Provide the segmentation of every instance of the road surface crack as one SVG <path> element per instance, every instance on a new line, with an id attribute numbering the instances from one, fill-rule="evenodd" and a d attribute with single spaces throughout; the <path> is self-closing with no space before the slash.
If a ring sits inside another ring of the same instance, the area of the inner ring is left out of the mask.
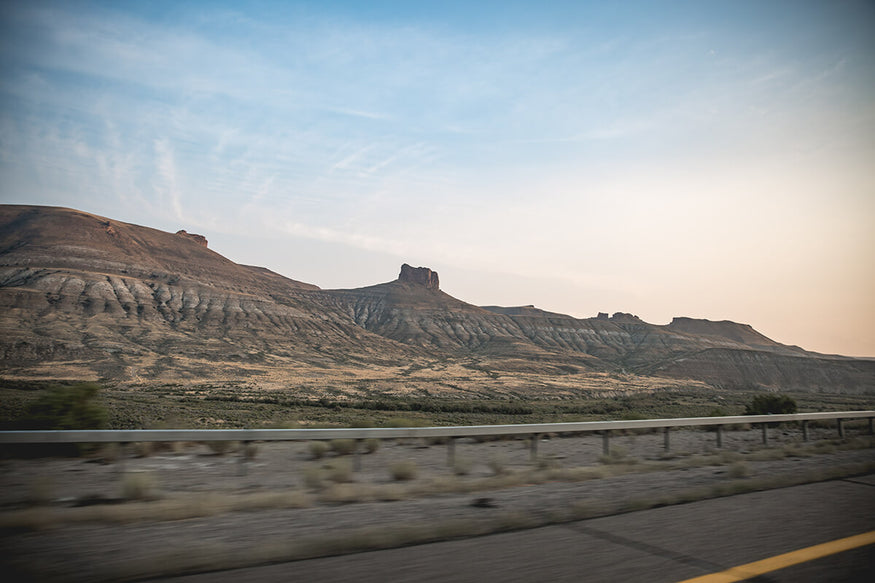
<path id="1" fill-rule="evenodd" d="M 705 570 L 707 572 L 717 572 L 725 570 L 726 566 L 704 560 L 667 549 L 597 529 L 586 526 L 580 523 L 566 524 L 567 528 L 616 544 L 668 559 Z"/>
<path id="2" fill-rule="evenodd" d="M 841 480 L 842 481 L 859 485 L 862 485 L 871 487 L 875 487 L 875 483 L 866 482 L 848 478 L 845 479 Z"/>

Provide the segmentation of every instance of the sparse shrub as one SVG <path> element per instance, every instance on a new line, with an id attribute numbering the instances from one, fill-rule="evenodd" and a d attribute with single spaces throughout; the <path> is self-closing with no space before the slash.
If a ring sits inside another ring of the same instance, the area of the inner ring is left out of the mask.
<path id="1" fill-rule="evenodd" d="M 740 453 L 732 451 L 722 451 L 717 455 L 719 462 L 724 464 L 727 463 L 741 461 L 743 457 Z"/>
<path id="2" fill-rule="evenodd" d="M 328 479 L 334 482 L 343 483 L 352 481 L 353 473 L 353 469 L 351 461 L 347 459 L 337 459 L 339 460 L 334 460 L 326 466 L 327 474 Z"/>
<path id="3" fill-rule="evenodd" d="M 372 453 L 376 452 L 379 448 L 381 444 L 381 440 L 377 438 L 366 438 L 363 444 L 365 453 Z"/>
<path id="4" fill-rule="evenodd" d="M 169 442 L 170 451 L 175 455 L 183 455 L 186 453 L 186 449 L 190 446 L 190 442 L 185 442 L 176 441 L 172 442 Z"/>
<path id="5" fill-rule="evenodd" d="M 154 442 L 135 442 L 133 445 L 133 452 L 135 457 L 148 457 L 152 455 L 154 450 Z"/>
<path id="6" fill-rule="evenodd" d="M 312 441 L 308 443 L 308 447 L 310 454 L 313 459 L 321 459 L 326 454 L 329 449 L 329 445 L 323 441 Z"/>
<path id="7" fill-rule="evenodd" d="M 471 459 L 466 457 L 456 456 L 453 462 L 453 473 L 456 475 L 468 475 L 473 467 L 473 463 Z"/>
<path id="8" fill-rule="evenodd" d="M 488 465 L 492 472 L 496 476 L 505 474 L 508 471 L 502 458 L 496 456 L 491 458 L 488 462 Z"/>
<path id="9" fill-rule="evenodd" d="M 821 454 L 825 454 L 834 453 L 836 450 L 836 445 L 833 441 L 827 440 L 823 440 L 815 442 L 814 446 L 815 452 Z"/>
<path id="10" fill-rule="evenodd" d="M 206 443 L 209 449 L 216 455 L 221 456 L 229 452 L 232 448 L 232 442 L 228 441 L 208 441 Z"/>
<path id="11" fill-rule="evenodd" d="M 751 470 L 749 466 L 746 462 L 742 461 L 736 461 L 731 464 L 728 469 L 728 476 L 731 478 L 743 478 L 751 476 Z"/>
<path id="12" fill-rule="evenodd" d="M 101 457 L 104 463 L 111 463 L 117 461 L 121 458 L 123 453 L 121 444 L 115 443 L 108 443 L 101 446 L 100 453 Z"/>
<path id="13" fill-rule="evenodd" d="M 355 439 L 334 439 L 330 441 L 330 448 L 337 456 L 350 455 L 355 451 L 357 445 Z"/>
<path id="14" fill-rule="evenodd" d="M 778 448 L 768 448 L 766 449 L 759 449 L 748 454 L 747 458 L 752 461 L 773 461 L 783 459 L 789 455 L 784 449 Z"/>
<path id="15" fill-rule="evenodd" d="M 376 492 L 375 497 L 376 500 L 389 502 L 390 501 L 398 501 L 406 499 L 409 495 L 406 489 L 400 485 L 386 484 Z"/>
<path id="16" fill-rule="evenodd" d="M 717 407 L 710 410 L 707 415 L 709 417 L 724 417 L 729 415 L 725 410 L 719 407 Z M 718 426 L 714 425 L 706 426 L 702 429 L 709 432 L 716 432 Z"/>
<path id="17" fill-rule="evenodd" d="M 425 427 L 427 424 L 424 420 L 405 417 L 394 417 L 386 421 L 385 426 L 393 428 L 410 427 Z"/>
<path id="18" fill-rule="evenodd" d="M 537 460 L 537 468 L 540 470 L 553 470 L 558 469 L 562 466 L 559 461 L 553 458 L 547 457 L 542 457 Z"/>
<path id="19" fill-rule="evenodd" d="M 45 506 L 50 504 L 53 500 L 55 496 L 55 484 L 53 479 L 41 477 L 32 481 L 28 490 L 26 501 L 28 505 L 37 506 Z"/>
<path id="20" fill-rule="evenodd" d="M 393 479 L 397 481 L 405 481 L 414 479 L 417 474 L 417 467 L 414 461 L 407 461 L 395 462 L 390 467 L 390 473 Z"/>
<path id="21" fill-rule="evenodd" d="M 362 501 L 363 496 L 359 488 L 353 484 L 343 483 L 335 483 L 326 488 L 324 492 L 319 497 L 322 502 L 334 504 L 347 504 Z"/>
<path id="22" fill-rule="evenodd" d="M 253 442 L 247 442 L 242 444 L 243 450 L 243 454 L 247 460 L 252 460 L 256 458 L 258 453 L 259 449 L 257 444 Z"/>
<path id="23" fill-rule="evenodd" d="M 363 417 L 352 420 L 349 425 L 352 428 L 370 428 L 378 426 L 375 421 L 372 417 Z"/>
<path id="24" fill-rule="evenodd" d="M 305 487 L 314 490 L 320 490 L 323 486 L 324 473 L 322 469 L 314 466 L 310 466 L 303 470 L 302 476 Z"/>
<path id="25" fill-rule="evenodd" d="M 152 472 L 146 471 L 129 471 L 124 474 L 122 482 L 122 497 L 128 500 L 151 500 L 156 498 L 156 494 L 157 480 Z"/>
<path id="26" fill-rule="evenodd" d="M 70 386 L 55 385 L 50 387 L 48 392 L 29 405 L 20 423 L 21 429 L 48 430 L 104 429 L 107 425 L 109 416 L 107 409 L 98 401 L 98 394 L 101 387 L 95 383 L 80 383 Z"/>
<path id="27" fill-rule="evenodd" d="M 599 461 L 604 464 L 632 464 L 637 463 L 638 460 L 628 455 L 628 450 L 621 446 L 615 446 L 610 449 L 609 454 L 600 456 Z"/>

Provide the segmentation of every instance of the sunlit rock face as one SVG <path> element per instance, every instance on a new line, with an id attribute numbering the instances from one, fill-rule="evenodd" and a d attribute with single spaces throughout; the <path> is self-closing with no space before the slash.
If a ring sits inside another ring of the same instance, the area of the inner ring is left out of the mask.
<path id="1" fill-rule="evenodd" d="M 405 263 L 402 265 L 398 280 L 397 281 L 411 283 L 424 286 L 428 289 L 439 290 L 439 280 L 438 273 L 426 267 L 413 267 Z"/>
<path id="2" fill-rule="evenodd" d="M 642 386 L 658 386 L 668 380 L 687 379 L 728 389 L 801 390 L 854 393 L 875 391 L 875 360 L 815 354 L 770 340 L 746 324 L 676 317 L 669 325 L 653 325 L 625 312 L 579 318 L 528 307 L 474 306 L 443 292 L 435 270 L 403 264 L 396 280 L 357 289 L 327 290 L 282 276 L 267 269 L 237 264 L 209 249 L 205 237 L 183 231 L 168 233 L 70 209 L 0 204 L 0 375 L 150 381 L 223 378 L 237 380 L 269 377 L 283 386 L 331 374 L 366 375 L 361 387 L 370 387 L 374 378 L 393 379 L 397 367 L 432 366 L 436 383 L 454 366 L 461 367 L 456 381 L 429 388 L 472 384 L 459 391 L 480 391 L 484 382 L 520 384 L 515 374 L 540 375 L 537 382 L 525 381 L 525 391 L 550 391 L 559 375 L 582 375 L 579 383 L 596 382 L 608 386 L 617 379 L 637 374 Z M 402 383 L 415 384 L 409 372 Z"/>
<path id="3" fill-rule="evenodd" d="M 176 232 L 176 235 L 185 237 L 190 239 L 194 241 L 200 245 L 204 247 L 208 247 L 208 242 L 205 236 L 199 234 L 189 233 L 185 230 L 180 230 Z"/>

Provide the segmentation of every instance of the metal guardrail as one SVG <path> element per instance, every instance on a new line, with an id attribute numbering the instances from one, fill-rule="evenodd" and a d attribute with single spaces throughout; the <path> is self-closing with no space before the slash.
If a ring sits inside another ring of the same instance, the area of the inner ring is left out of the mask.
<path id="1" fill-rule="evenodd" d="M 678 427 L 722 426 L 740 424 L 763 424 L 798 421 L 805 427 L 808 421 L 835 420 L 840 428 L 843 420 L 869 419 L 871 426 L 875 411 L 847 411 L 792 414 L 710 417 L 611 421 L 500 425 L 379 428 L 279 429 L 206 429 L 196 430 L 168 429 L 146 430 L 69 430 L 47 431 L 0 431 L 0 444 L 79 443 L 98 443 L 242 441 L 281 441 L 326 440 L 342 438 L 361 439 L 425 438 L 432 437 L 458 438 L 482 436 L 531 435 L 558 433 L 610 432 L 616 430 L 645 429 L 668 429 Z"/>
<path id="2" fill-rule="evenodd" d="M 536 461 L 538 444 L 543 434 L 600 432 L 603 439 L 603 453 L 610 456 L 610 436 L 613 431 L 644 429 L 662 429 L 664 433 L 664 450 L 670 451 L 671 428 L 712 426 L 716 427 L 716 446 L 722 449 L 722 428 L 727 425 L 762 424 L 762 441 L 767 446 L 769 441 L 768 428 L 770 424 L 784 422 L 801 422 L 804 441 L 809 440 L 808 421 L 835 420 L 839 437 L 844 437 L 843 420 L 869 419 L 869 433 L 873 434 L 873 422 L 875 411 L 847 411 L 792 414 L 683 418 L 612 421 L 500 425 L 384 428 L 274 429 L 235 429 L 201 430 L 166 429 L 152 430 L 69 430 L 47 431 L 0 431 L 0 444 L 64 444 L 87 443 L 118 443 L 123 445 L 138 442 L 203 442 L 232 441 L 246 443 L 258 441 L 291 441 L 349 439 L 359 442 L 365 439 L 430 438 L 447 438 L 447 463 L 452 467 L 455 457 L 455 443 L 458 438 L 489 436 L 525 435 L 530 436 L 530 457 Z M 361 468 L 360 449 L 357 445 L 354 449 L 354 468 L 357 472 Z M 242 448 L 243 453 L 240 457 L 240 472 L 246 474 L 246 448 Z"/>

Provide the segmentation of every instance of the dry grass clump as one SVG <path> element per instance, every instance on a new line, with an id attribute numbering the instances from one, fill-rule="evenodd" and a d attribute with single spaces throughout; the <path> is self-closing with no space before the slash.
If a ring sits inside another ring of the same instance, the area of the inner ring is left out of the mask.
<path id="1" fill-rule="evenodd" d="M 302 471 L 301 475 L 305 487 L 311 490 L 321 490 L 324 482 L 324 474 L 321 467 L 309 466 Z"/>
<path id="2" fill-rule="evenodd" d="M 100 446 L 99 454 L 104 463 L 112 463 L 117 461 L 123 457 L 123 447 L 118 443 L 107 443 Z"/>
<path id="3" fill-rule="evenodd" d="M 329 442 L 330 450 L 339 456 L 350 455 L 355 452 L 357 445 L 355 439 L 344 438 L 340 439 L 334 439 Z"/>
<path id="4" fill-rule="evenodd" d="M 780 448 L 771 448 L 767 449 L 760 449 L 747 454 L 746 458 L 751 461 L 773 461 L 783 459 L 788 455 L 784 449 Z"/>
<path id="5" fill-rule="evenodd" d="M 149 457 L 154 453 L 155 449 L 154 443 L 150 442 L 136 442 L 132 444 L 132 449 L 134 457 L 138 457 L 142 458 Z"/>
<path id="6" fill-rule="evenodd" d="M 354 484 L 346 483 L 334 483 L 327 487 L 319 496 L 320 502 L 331 504 L 346 504 L 365 501 L 364 489 Z"/>
<path id="7" fill-rule="evenodd" d="M 212 453 L 216 455 L 221 456 L 232 451 L 235 446 L 235 442 L 227 441 L 207 441 L 206 444 Z"/>
<path id="8" fill-rule="evenodd" d="M 604 466 L 586 467 L 562 468 L 550 469 L 543 473 L 544 479 L 551 481 L 560 481 L 577 482 L 603 478 L 624 473 L 620 467 L 609 468 Z"/>
<path id="9" fill-rule="evenodd" d="M 469 457 L 456 456 L 453 463 L 452 469 L 454 474 L 458 476 L 464 475 L 468 475 L 471 471 L 473 467 L 473 462 Z"/>
<path id="10" fill-rule="evenodd" d="M 598 458 L 601 464 L 635 464 L 639 462 L 636 458 L 629 456 L 628 450 L 621 446 L 613 446 L 610 450 L 608 455 L 603 455 Z"/>
<path id="11" fill-rule="evenodd" d="M 323 441 L 312 441 L 308 443 L 308 449 L 312 459 L 321 459 L 326 454 L 329 449 L 329 445 Z"/>
<path id="12" fill-rule="evenodd" d="M 327 477 L 330 481 L 337 483 L 347 483 L 353 481 L 353 466 L 351 461 L 347 459 L 338 459 L 332 461 L 325 466 Z"/>
<path id="13" fill-rule="evenodd" d="M 281 508 L 304 508 L 312 505 L 313 499 L 305 493 L 297 490 L 238 494 L 200 493 L 177 497 L 146 500 L 136 500 L 123 504 L 47 508 L 43 507 L 10 512 L 0 513 L 0 528 L 28 529 L 34 530 L 59 526 L 63 524 L 73 524 L 90 522 L 123 524 L 144 521 L 170 521 L 218 515 L 236 511 L 251 511 Z"/>
<path id="14" fill-rule="evenodd" d="M 744 458 L 741 453 L 730 451 L 721 451 L 717 456 L 718 460 L 723 464 L 740 461 Z"/>
<path id="15" fill-rule="evenodd" d="M 153 472 L 140 470 L 125 472 L 122 478 L 122 497 L 128 500 L 153 500 L 157 498 L 157 478 Z"/>
<path id="16" fill-rule="evenodd" d="M 412 480 L 417 476 L 418 470 L 415 462 L 407 460 L 408 461 L 402 461 L 391 464 L 389 469 L 392 479 L 399 481 L 407 481 Z"/>
<path id="17" fill-rule="evenodd" d="M 505 475 L 509 471 L 505 464 L 504 459 L 499 456 L 492 456 L 488 462 L 488 466 L 495 476 Z"/>
<path id="18" fill-rule="evenodd" d="M 538 470 L 548 470 L 557 469 L 561 467 L 560 463 L 557 459 L 550 457 L 539 457 L 536 462 L 536 466 Z"/>
<path id="19" fill-rule="evenodd" d="M 381 440 L 376 438 L 366 438 L 363 443 L 365 453 L 369 453 L 368 454 L 376 452 L 381 446 Z"/>
<path id="20" fill-rule="evenodd" d="M 303 492 L 296 490 L 289 490 L 287 491 L 261 492 L 227 497 L 227 506 L 235 511 L 252 511 L 266 509 L 289 508 L 304 508 L 312 505 L 312 499 Z"/>
<path id="21" fill-rule="evenodd" d="M 301 474 L 304 485 L 309 490 L 321 491 L 328 487 L 328 482 L 339 483 L 349 483 L 353 481 L 353 466 L 351 460 L 347 459 L 335 459 L 321 466 L 314 465 L 305 468 Z"/>
<path id="22" fill-rule="evenodd" d="M 396 481 L 409 481 L 415 479 L 418 474 L 418 468 L 415 462 L 410 460 L 405 460 L 390 464 L 389 471 L 391 478 Z"/>
<path id="23" fill-rule="evenodd" d="M 55 491 L 56 487 L 53 479 L 48 477 L 36 477 L 30 483 L 26 494 L 25 503 L 29 506 L 46 506 L 52 503 L 55 497 Z"/>
<path id="24" fill-rule="evenodd" d="M 735 479 L 748 477 L 752 474 L 750 466 L 746 462 L 742 461 L 734 461 L 729 467 L 727 471 L 729 477 Z"/>
<path id="25" fill-rule="evenodd" d="M 385 484 L 374 491 L 374 500 L 385 502 L 404 500 L 410 498 L 410 490 L 395 484 Z"/>
<path id="26" fill-rule="evenodd" d="M 258 453 L 259 449 L 258 444 L 251 442 L 246 442 L 241 444 L 242 450 L 243 455 L 246 460 L 251 460 L 255 459 Z"/>

